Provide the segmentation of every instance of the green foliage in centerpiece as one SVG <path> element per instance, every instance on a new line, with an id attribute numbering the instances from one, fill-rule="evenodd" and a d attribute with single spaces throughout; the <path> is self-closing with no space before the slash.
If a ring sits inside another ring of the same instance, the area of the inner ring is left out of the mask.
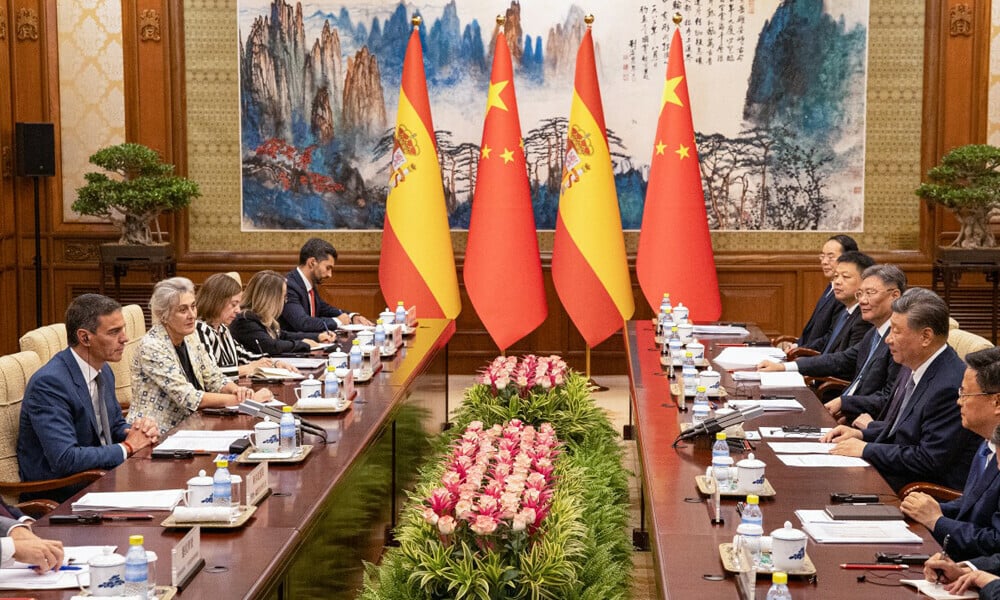
<path id="1" fill-rule="evenodd" d="M 622 465 L 617 436 L 603 411 L 594 405 L 585 377 L 567 370 L 561 359 L 527 356 L 520 359 L 499 357 L 483 374 L 481 383 L 469 389 L 452 428 L 437 439 L 442 458 L 426 466 L 396 529 L 399 547 L 387 550 L 380 566 L 369 565 L 362 600 L 414 599 L 605 599 L 628 598 L 632 551 L 626 531 L 628 499 L 627 474 Z M 496 510 L 482 509 L 482 499 L 494 485 L 511 487 L 505 474 L 517 460 L 504 458 L 503 448 L 526 448 L 534 459 L 527 465 L 526 494 L 512 506 L 502 500 Z M 459 506 L 448 492 L 475 489 L 473 508 Z M 551 475 L 546 468 L 549 450 L 553 457 Z"/>

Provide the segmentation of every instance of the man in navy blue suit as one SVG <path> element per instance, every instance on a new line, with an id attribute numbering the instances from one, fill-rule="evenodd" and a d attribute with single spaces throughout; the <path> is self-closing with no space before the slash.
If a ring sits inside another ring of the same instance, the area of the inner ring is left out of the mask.
<path id="1" fill-rule="evenodd" d="M 115 377 L 107 363 L 120 361 L 127 338 L 120 305 L 112 299 L 96 294 L 84 294 L 75 299 L 67 309 L 65 317 L 69 347 L 56 354 L 29 380 L 22 403 L 17 449 L 20 475 L 24 482 L 59 478 L 90 469 L 110 469 L 122 463 L 126 457 L 158 440 L 157 424 L 149 419 L 138 419 L 130 427 L 125 421 L 115 395 Z M 65 488 L 53 492 L 49 491 L 35 495 L 62 501 L 72 495 L 79 488 Z"/>
<path id="2" fill-rule="evenodd" d="M 817 302 L 813 312 L 796 342 L 797 346 L 808 346 L 827 333 L 832 326 L 836 318 L 843 309 L 843 305 L 834 298 L 832 281 L 835 275 L 837 260 L 844 252 L 860 250 L 854 239 L 846 235 L 835 235 L 828 239 L 821 248 L 820 262 L 824 277 L 831 280 L 831 284 L 826 287 Z"/>
<path id="3" fill-rule="evenodd" d="M 995 434 L 1000 423 L 1000 349 L 995 347 L 968 354 L 965 359 L 967 365 L 958 399 L 963 426 L 984 438 L 974 459 L 961 498 L 941 504 L 927 494 L 916 492 L 908 494 L 902 501 L 901 508 L 905 515 L 927 527 L 940 544 L 948 540 L 947 552 L 954 560 L 962 560 L 978 556 L 1000 552 L 1000 473 L 997 466 Z"/>
<path id="4" fill-rule="evenodd" d="M 300 250 L 298 267 L 286 273 L 287 293 L 284 307 L 279 319 L 280 328 L 290 332 L 321 333 L 325 335 L 342 325 L 353 324 L 371 325 L 372 323 L 362 315 L 344 311 L 325 302 L 319 295 L 318 287 L 324 279 L 332 278 L 334 266 L 338 256 L 336 249 L 327 241 L 317 238 L 312 238 L 305 243 Z M 320 337 L 319 341 L 334 341 L 325 337 Z"/>
<path id="5" fill-rule="evenodd" d="M 891 400 L 884 412 L 863 431 L 840 425 L 824 436 L 823 442 L 836 442 L 831 454 L 861 457 L 873 465 L 895 490 L 913 481 L 925 481 L 955 488 L 964 486 L 974 454 L 982 439 L 963 427 L 957 397 L 965 370 L 965 364 L 947 344 L 949 322 L 947 305 L 933 292 L 920 288 L 912 288 L 893 303 L 890 329 L 886 341 L 894 360 L 901 365 Z"/>

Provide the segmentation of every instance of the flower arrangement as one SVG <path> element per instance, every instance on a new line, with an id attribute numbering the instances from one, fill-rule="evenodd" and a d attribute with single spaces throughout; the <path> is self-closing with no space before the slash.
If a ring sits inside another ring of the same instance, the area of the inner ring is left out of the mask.
<path id="1" fill-rule="evenodd" d="M 493 541 L 484 538 L 490 536 L 510 542 L 511 548 L 519 551 L 530 537 L 535 534 L 549 511 L 553 492 L 554 460 L 559 452 L 559 443 L 550 424 L 545 423 L 538 430 L 515 419 L 503 426 L 498 424 L 485 430 L 481 421 L 471 422 L 461 437 L 452 446 L 452 453 L 447 459 L 444 473 L 440 479 L 441 486 L 434 489 L 424 503 L 423 518 L 436 527 L 447 545 L 471 533 L 475 544 L 480 547 L 492 545 Z"/>
<path id="2" fill-rule="evenodd" d="M 515 394 L 523 398 L 538 390 L 549 390 L 565 383 L 568 370 L 566 363 L 558 356 L 539 357 L 534 355 L 526 355 L 519 359 L 514 356 L 499 356 L 487 367 L 479 378 L 479 382 L 490 386 L 494 394 L 504 396 Z"/>

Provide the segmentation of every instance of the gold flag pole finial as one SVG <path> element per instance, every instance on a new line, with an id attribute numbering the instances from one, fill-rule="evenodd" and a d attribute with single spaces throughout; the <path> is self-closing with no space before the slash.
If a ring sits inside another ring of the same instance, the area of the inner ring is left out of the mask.
<path id="1" fill-rule="evenodd" d="M 683 18 L 681 14 L 676 12 L 672 19 L 674 24 L 678 26 L 680 25 L 683 20 Z"/>
<path id="2" fill-rule="evenodd" d="M 418 15 L 414 15 L 411 19 L 411 24 L 412 24 L 414 28 L 419 28 L 420 25 L 422 21 L 421 17 Z"/>
<path id="3" fill-rule="evenodd" d="M 589 14 L 584 17 L 585 24 L 587 25 L 588 29 L 592 26 L 593 23 L 595 18 L 592 14 Z"/>
<path id="4" fill-rule="evenodd" d="M 496 19 L 496 24 L 499 26 L 503 26 L 505 23 L 505 16 L 497 14 Z"/>

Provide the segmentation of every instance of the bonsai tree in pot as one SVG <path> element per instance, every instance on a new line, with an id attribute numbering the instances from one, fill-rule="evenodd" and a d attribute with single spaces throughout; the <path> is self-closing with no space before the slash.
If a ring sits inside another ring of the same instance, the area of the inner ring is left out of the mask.
<path id="1" fill-rule="evenodd" d="M 1000 148 L 988 145 L 967 145 L 955 148 L 946 154 L 939 165 L 930 169 L 927 175 L 930 182 L 919 185 L 916 194 L 932 203 L 940 204 L 952 210 L 960 224 L 960 233 L 950 248 L 974 249 L 995 247 L 995 239 L 989 225 L 991 214 L 1000 211 Z"/>
<path id="2" fill-rule="evenodd" d="M 157 152 L 143 145 L 132 143 L 125 143 L 101 149 L 89 158 L 89 162 L 114 175 L 98 172 L 90 172 L 85 175 L 87 184 L 77 189 L 78 198 L 71 207 L 79 213 L 108 219 L 121 230 L 120 244 L 153 245 L 151 226 L 162 212 L 180 209 L 188 206 L 193 198 L 200 196 L 198 185 L 194 182 L 173 174 L 175 166 L 162 162 Z"/>

